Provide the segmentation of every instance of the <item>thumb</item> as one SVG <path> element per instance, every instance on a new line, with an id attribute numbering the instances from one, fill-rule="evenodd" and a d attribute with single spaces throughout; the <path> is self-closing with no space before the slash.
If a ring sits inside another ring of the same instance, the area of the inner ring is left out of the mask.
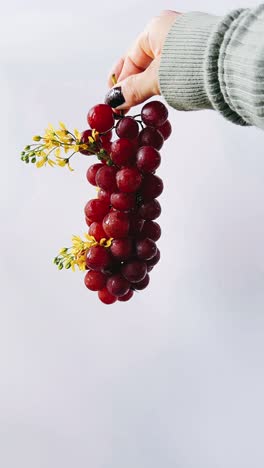
<path id="1" fill-rule="evenodd" d="M 143 102 L 152 96 L 160 94 L 158 82 L 158 73 L 160 60 L 158 56 L 156 59 L 154 59 L 146 70 L 137 74 L 131 75 L 119 82 L 107 93 L 105 101 L 108 104 L 113 108 L 118 110 L 127 109 Z"/>

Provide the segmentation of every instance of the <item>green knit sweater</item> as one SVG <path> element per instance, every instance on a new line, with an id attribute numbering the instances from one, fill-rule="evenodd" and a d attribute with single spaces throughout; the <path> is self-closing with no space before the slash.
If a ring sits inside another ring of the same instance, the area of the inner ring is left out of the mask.
<path id="1" fill-rule="evenodd" d="M 232 122 L 241 125 L 254 125 L 264 129 L 264 3 L 256 8 L 236 10 L 223 17 L 219 17 L 198 12 L 187 13 L 178 17 L 168 34 L 163 48 L 159 73 L 160 90 L 166 101 L 176 109 L 184 111 L 206 109 L 215 109 Z"/>

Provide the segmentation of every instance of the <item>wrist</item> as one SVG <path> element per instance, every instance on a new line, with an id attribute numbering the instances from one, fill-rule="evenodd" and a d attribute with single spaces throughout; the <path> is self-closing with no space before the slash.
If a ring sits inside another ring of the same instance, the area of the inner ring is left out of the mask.
<path id="1" fill-rule="evenodd" d="M 209 109 L 213 107 L 207 93 L 204 76 L 204 67 L 206 50 L 208 45 L 209 38 L 214 28 L 219 21 L 219 17 L 197 12 L 191 12 L 182 14 L 178 13 L 174 22 L 171 27 L 164 43 L 159 71 L 159 84 L 161 93 L 167 102 L 173 107 L 179 110 L 188 110 Z"/>

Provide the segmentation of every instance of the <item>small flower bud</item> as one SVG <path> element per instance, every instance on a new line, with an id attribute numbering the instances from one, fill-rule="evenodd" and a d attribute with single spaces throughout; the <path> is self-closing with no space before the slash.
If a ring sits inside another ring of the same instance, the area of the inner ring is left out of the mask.
<path id="1" fill-rule="evenodd" d="M 66 263 L 65 265 L 65 269 L 69 269 L 71 267 L 71 263 Z"/>
<path id="2" fill-rule="evenodd" d="M 30 145 L 27 145 L 24 149 L 27 151 L 31 150 L 30 149 Z"/>
<path id="3" fill-rule="evenodd" d="M 34 157 L 31 159 L 31 163 L 35 163 L 36 161 L 36 157 Z"/>
<path id="4" fill-rule="evenodd" d="M 68 249 L 69 248 L 63 248 L 61 249 L 60 249 L 59 253 L 62 255 L 66 253 Z"/>
<path id="5" fill-rule="evenodd" d="M 35 136 L 33 136 L 33 141 L 37 141 L 37 142 L 41 140 L 41 136 L 37 135 Z"/>
<path id="6" fill-rule="evenodd" d="M 25 152 L 23 150 L 21 153 L 21 156 L 25 155 Z"/>
<path id="7" fill-rule="evenodd" d="M 63 265 L 61 262 L 58 266 L 58 269 L 61 270 L 63 269 Z"/>

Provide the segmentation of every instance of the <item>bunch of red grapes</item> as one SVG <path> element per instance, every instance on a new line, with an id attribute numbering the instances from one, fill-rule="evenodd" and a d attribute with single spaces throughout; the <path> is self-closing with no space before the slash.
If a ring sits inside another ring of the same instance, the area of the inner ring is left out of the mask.
<path id="1" fill-rule="evenodd" d="M 156 244 L 161 235 L 161 228 L 155 220 L 161 215 L 161 206 L 157 199 L 163 191 L 163 182 L 155 173 L 161 162 L 159 150 L 171 133 L 171 126 L 168 120 L 168 111 L 164 104 L 159 101 L 151 101 L 143 106 L 140 116 L 122 116 L 115 114 L 108 104 L 99 104 L 90 109 L 87 118 L 90 128 L 82 133 L 82 143 L 88 142 L 94 128 L 99 133 L 99 137 L 94 143 L 95 151 L 101 162 L 90 166 L 87 172 L 87 180 L 94 186 L 98 187 L 98 197 L 87 202 L 85 209 L 86 222 L 89 227 L 89 234 L 99 243 L 102 238 L 112 238 L 111 246 L 95 245 L 88 250 L 86 258 L 86 267 L 85 284 L 88 289 L 98 292 L 99 299 L 106 304 L 111 304 L 117 301 L 127 301 L 131 299 L 135 291 L 140 291 L 147 287 L 150 281 L 149 273 L 160 259 L 160 252 Z M 111 142 L 114 128 L 118 138 Z M 92 154 L 87 150 L 82 150 L 83 154 Z"/>

